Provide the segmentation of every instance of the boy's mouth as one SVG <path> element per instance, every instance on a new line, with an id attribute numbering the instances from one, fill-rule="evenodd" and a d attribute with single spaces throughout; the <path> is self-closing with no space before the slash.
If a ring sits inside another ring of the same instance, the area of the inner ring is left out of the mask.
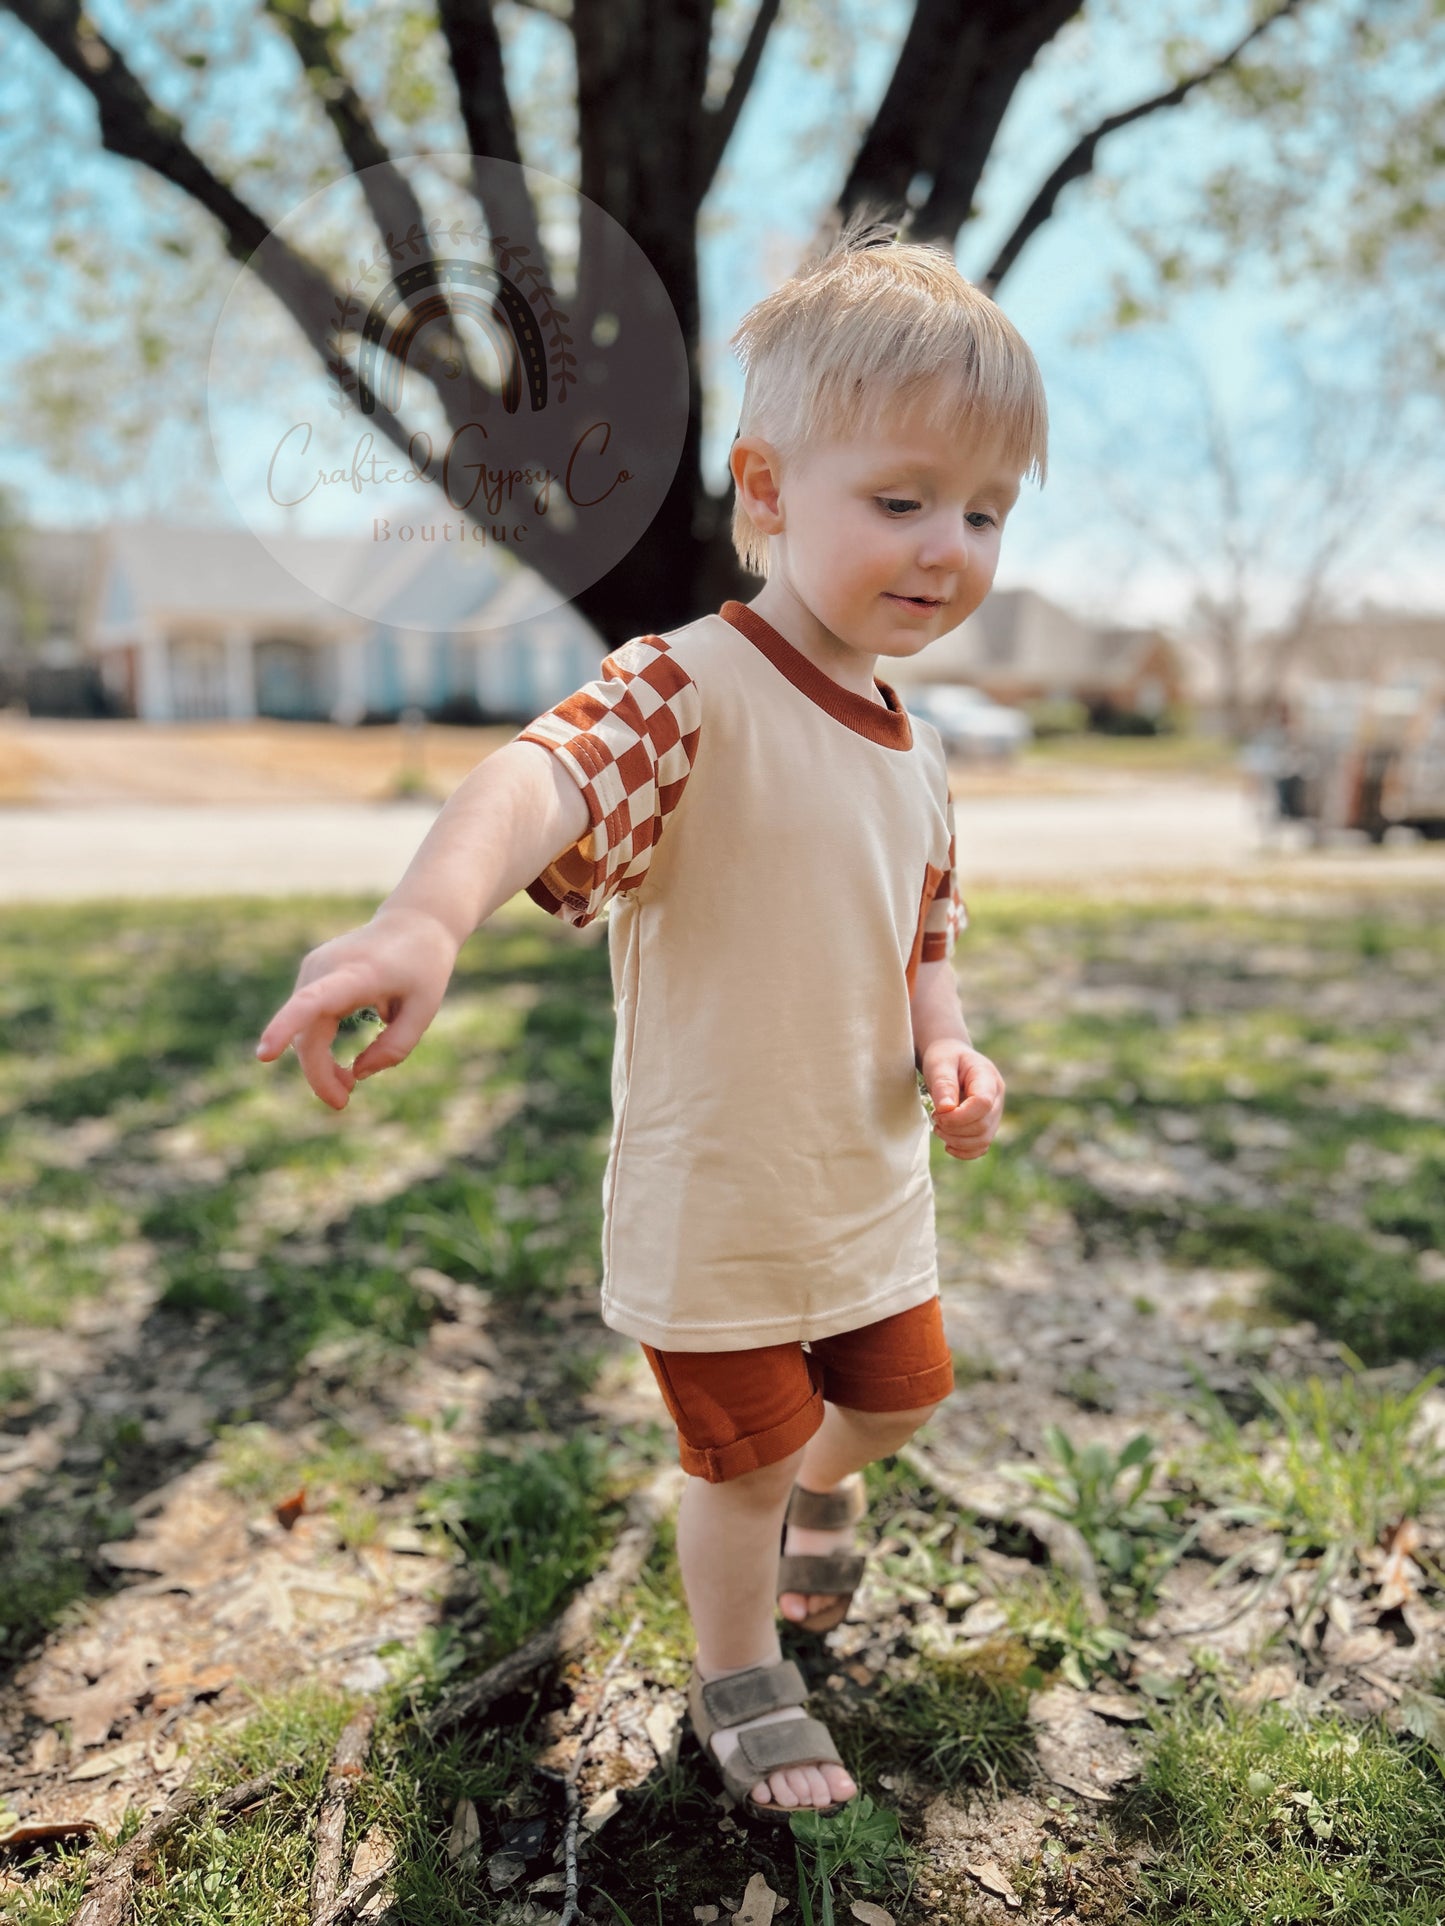
<path id="1" fill-rule="evenodd" d="M 942 598 L 915 597 L 896 595 L 885 591 L 887 598 L 921 611 L 929 611 L 942 605 Z"/>

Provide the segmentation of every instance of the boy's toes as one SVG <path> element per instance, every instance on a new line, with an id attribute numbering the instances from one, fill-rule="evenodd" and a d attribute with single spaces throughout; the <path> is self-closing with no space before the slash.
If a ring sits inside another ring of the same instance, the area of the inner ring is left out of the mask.
<path id="1" fill-rule="evenodd" d="M 821 1764 L 779 1770 L 753 1787 L 752 1798 L 760 1804 L 775 1803 L 786 1809 L 823 1807 L 848 1801 L 856 1791 L 855 1783 L 843 1767 L 832 1764 Z"/>

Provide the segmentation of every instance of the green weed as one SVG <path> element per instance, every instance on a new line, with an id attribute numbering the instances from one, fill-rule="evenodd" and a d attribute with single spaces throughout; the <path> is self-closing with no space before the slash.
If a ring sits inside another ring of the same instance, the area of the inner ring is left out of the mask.
<path id="1" fill-rule="evenodd" d="M 1031 1688 L 1043 1683 L 1046 1675 L 1056 1673 L 1078 1690 L 1086 1690 L 1097 1678 L 1118 1679 L 1118 1656 L 1131 1650 L 1130 1636 L 1116 1625 L 1097 1623 L 1076 1581 L 1050 1567 L 1043 1572 L 1022 1579 L 1017 1589 L 1000 1599 L 1010 1630 L 1026 1644 L 1034 1659 L 1033 1669 L 1024 1675 L 1022 1683 Z"/>
<path id="2" fill-rule="evenodd" d="M 905 1846 L 897 1813 L 877 1806 L 869 1795 L 861 1792 L 835 1815 L 805 1811 L 792 1814 L 789 1824 L 794 1840 L 799 1905 L 804 1926 L 823 1926 L 835 1916 L 833 1881 L 837 1876 L 864 1898 L 906 1886 L 906 1870 L 917 1857 Z"/>
<path id="3" fill-rule="evenodd" d="M 1160 1466 L 1148 1433 L 1135 1434 L 1116 1454 L 1100 1442 L 1078 1448 L 1057 1425 L 1049 1424 L 1043 1433 L 1053 1464 L 1017 1463 L 1001 1467 L 1034 1489 L 1036 1506 L 1074 1525 L 1098 1563 L 1111 1578 L 1114 1591 L 1147 1607 L 1164 1572 L 1182 1555 L 1196 1533 L 1183 1531 L 1178 1522 L 1189 1500 L 1177 1492 L 1150 1499 L 1146 1494 Z"/>

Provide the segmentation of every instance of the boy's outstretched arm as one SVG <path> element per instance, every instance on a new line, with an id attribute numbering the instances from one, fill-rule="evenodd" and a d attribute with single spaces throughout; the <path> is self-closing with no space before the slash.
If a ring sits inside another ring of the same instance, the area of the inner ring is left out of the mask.
<path id="1" fill-rule="evenodd" d="M 357 1080 L 405 1060 L 437 1012 L 461 947 L 474 930 L 585 833 L 591 819 L 584 794 L 548 748 L 515 739 L 477 765 L 450 796 L 398 884 L 366 925 L 323 943 L 304 957 L 292 995 L 265 1027 L 255 1055 L 270 1062 L 292 1044 L 315 1094 L 336 1109 L 344 1108 Z M 346 1068 L 334 1060 L 330 1049 L 341 1018 L 366 1005 L 375 1008 L 388 1027 Z"/>
<path id="2" fill-rule="evenodd" d="M 919 965 L 910 1004 L 916 1064 L 924 1078 L 934 1110 L 934 1125 L 949 1154 L 967 1161 L 987 1152 L 1001 1122 L 1005 1090 L 1004 1080 L 991 1060 L 972 1046 L 959 999 L 952 961 L 940 959 Z"/>

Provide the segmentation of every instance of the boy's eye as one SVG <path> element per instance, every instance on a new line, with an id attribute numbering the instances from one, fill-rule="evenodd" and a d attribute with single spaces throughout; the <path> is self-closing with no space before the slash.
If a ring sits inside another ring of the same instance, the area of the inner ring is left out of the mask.
<path id="1" fill-rule="evenodd" d="M 918 502 L 906 499 L 892 498 L 876 498 L 885 509 L 891 511 L 896 509 L 909 510 L 921 506 Z"/>
<path id="2" fill-rule="evenodd" d="M 971 514 L 969 519 L 983 526 L 993 526 L 994 518 L 981 510 Z"/>

